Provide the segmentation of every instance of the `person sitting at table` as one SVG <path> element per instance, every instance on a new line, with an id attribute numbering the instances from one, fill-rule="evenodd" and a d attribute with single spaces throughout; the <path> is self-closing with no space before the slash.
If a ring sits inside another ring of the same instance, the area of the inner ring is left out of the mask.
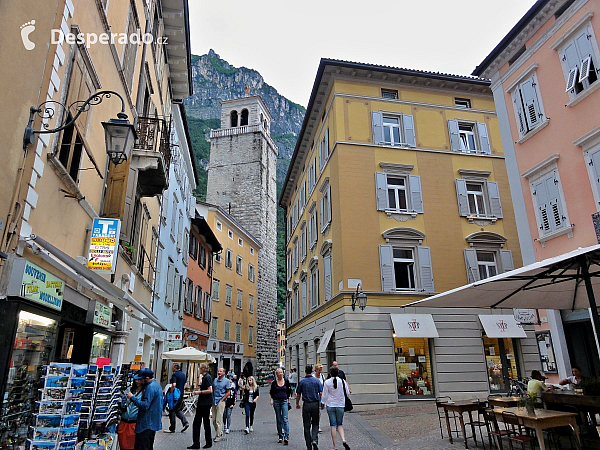
<path id="1" fill-rule="evenodd" d="M 547 387 L 543 380 L 544 380 L 548 377 L 543 376 L 540 371 L 536 370 L 531 371 L 531 378 L 527 386 L 527 393 L 528 395 L 537 397 L 541 402 L 541 394 L 545 391 L 554 389 L 554 386 Z"/>
<path id="2" fill-rule="evenodd" d="M 559 384 L 562 385 L 576 385 L 580 383 L 584 378 L 581 374 L 581 369 L 577 366 L 573 366 L 572 369 L 572 376 L 570 376 L 565 379 L 560 381 Z"/>

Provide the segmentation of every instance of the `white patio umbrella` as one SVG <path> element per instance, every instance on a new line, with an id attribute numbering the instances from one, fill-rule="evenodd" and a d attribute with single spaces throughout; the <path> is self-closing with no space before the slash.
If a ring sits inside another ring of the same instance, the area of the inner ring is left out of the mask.
<path id="1" fill-rule="evenodd" d="M 162 359 L 167 359 L 178 362 L 187 362 L 186 373 L 187 373 L 187 377 L 189 380 L 189 372 L 190 362 L 199 363 L 215 363 L 216 359 L 208 353 L 201 351 L 193 347 L 186 347 L 179 349 L 162 353 Z"/>
<path id="2" fill-rule="evenodd" d="M 600 244 L 589 247 L 580 248 L 556 257 L 551 258 L 460 287 L 405 305 L 405 307 L 422 307 L 439 308 L 443 307 L 474 308 L 518 308 L 572 310 L 590 308 L 592 323 L 595 329 L 600 333 L 600 323 L 595 296 L 600 295 Z"/>

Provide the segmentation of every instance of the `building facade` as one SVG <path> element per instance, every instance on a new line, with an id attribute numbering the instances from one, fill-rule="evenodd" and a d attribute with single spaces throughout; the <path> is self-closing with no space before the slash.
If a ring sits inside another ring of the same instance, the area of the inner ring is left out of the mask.
<path id="1" fill-rule="evenodd" d="M 521 258 L 500 136 L 492 95 L 487 80 L 332 60 L 321 61 L 301 132 L 279 200 L 286 212 L 287 274 L 287 370 L 319 362 L 327 368 L 336 359 L 353 387 L 353 402 L 359 410 L 394 405 L 401 400 L 449 395 L 453 398 L 485 396 L 490 392 L 505 392 L 510 386 L 509 378 L 525 374 L 540 365 L 533 333 L 497 335 L 488 320 L 496 321 L 503 330 L 513 321 L 512 310 L 495 312 L 452 309 L 415 311 L 401 307 L 409 302 L 521 266 Z M 366 308 L 352 307 L 352 297 L 361 292 L 368 296 Z"/>
<path id="2" fill-rule="evenodd" d="M 272 118 L 260 97 L 246 97 L 222 102 L 221 129 L 211 131 L 211 145 L 210 162 L 208 167 L 207 202 L 217 205 L 224 209 L 262 243 L 262 249 L 258 256 L 257 277 L 257 313 L 261 318 L 256 331 L 256 352 L 258 364 L 256 375 L 261 383 L 277 366 L 276 329 L 277 296 L 276 291 L 276 242 L 277 238 L 276 213 L 276 171 L 277 149 L 270 136 L 270 125 Z"/>
<path id="3" fill-rule="evenodd" d="M 221 243 L 222 249 L 221 253 L 215 253 L 212 272 L 211 305 L 209 314 L 210 320 L 210 334 L 207 350 L 217 361 L 217 366 L 233 370 L 238 376 L 242 373 L 256 376 L 257 364 L 257 328 L 260 322 L 257 318 L 260 314 L 258 310 L 258 268 L 260 253 L 262 249 L 261 243 L 235 219 L 219 206 L 199 201 L 197 205 L 198 213 L 206 219 L 217 240 Z"/>
<path id="4" fill-rule="evenodd" d="M 523 259 L 527 264 L 598 243 L 598 217 L 600 194 L 600 119 L 595 112 L 600 95 L 598 78 L 600 65 L 599 37 L 600 29 L 598 14 L 600 7 L 597 2 L 581 0 L 571 1 L 541 1 L 537 2 L 475 70 L 474 74 L 491 79 L 514 204 Z M 580 365 L 585 376 L 599 376 L 600 364 L 593 329 L 587 311 L 548 311 L 541 313 L 538 335 L 545 372 L 555 381 L 570 375 L 572 365 Z"/>
<path id="5" fill-rule="evenodd" d="M 37 391 L 29 390 L 26 397 L 18 396 L 18 405 L 12 404 L 15 372 L 34 382 L 41 372 L 39 366 L 54 361 L 78 363 L 107 363 L 142 362 L 156 370 L 158 357 L 155 343 L 166 329 L 152 311 L 152 306 L 160 211 L 160 197 L 167 186 L 171 147 L 170 133 L 153 119 L 162 118 L 168 124 L 173 101 L 189 96 L 191 90 L 188 16 L 186 0 L 109 2 L 88 0 L 4 3 L 0 7 L 0 20 L 5 30 L 21 30 L 9 33 L 0 53 L 0 77 L 4 84 L 0 99 L 13 106 L 11 114 L 6 113 L 0 134 L 5 150 L 0 179 L 5 191 L 0 206 L 2 228 L 0 290 L 6 327 L 2 328 L 2 361 L 0 365 L 0 390 L 7 401 L 2 410 L 13 413 L 21 408 L 24 413 L 1 418 L 7 425 L 0 440 L 16 446 L 25 437 Z M 125 113 L 130 124 L 135 126 L 137 137 L 131 156 L 117 165 L 109 161 L 102 123 L 115 118 L 119 112 Z M 50 40 L 57 30 L 74 34 L 103 33 L 152 34 L 153 44 L 132 40 L 90 44 L 72 43 L 72 39 Z M 108 232 L 105 243 L 116 256 L 110 263 L 113 267 L 105 273 L 90 270 L 88 260 L 91 238 Z M 29 121 L 32 130 L 43 131 L 69 124 L 57 132 L 37 133 L 24 145 L 23 136 Z M 87 109 L 81 106 L 91 95 L 108 90 L 111 96 L 98 95 Z M 172 30 L 178 30 L 164 46 L 158 41 Z M 105 219 L 119 219 L 120 227 Z M 34 110 L 44 102 L 38 115 Z"/>

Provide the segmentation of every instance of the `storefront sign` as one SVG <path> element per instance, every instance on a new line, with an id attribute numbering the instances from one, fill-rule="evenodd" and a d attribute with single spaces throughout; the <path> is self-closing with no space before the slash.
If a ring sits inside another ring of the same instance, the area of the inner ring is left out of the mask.
<path id="1" fill-rule="evenodd" d="M 182 341 L 166 341 L 165 344 L 165 348 L 169 349 L 170 350 L 174 350 L 179 349 L 183 347 Z"/>
<path id="2" fill-rule="evenodd" d="M 194 334 L 191 334 L 187 336 L 187 340 L 190 341 L 194 341 L 198 340 L 198 336 Z"/>
<path id="3" fill-rule="evenodd" d="M 144 339 L 143 337 L 139 337 L 136 351 L 136 356 L 139 355 L 139 356 L 143 355 L 144 349 Z"/>
<path id="4" fill-rule="evenodd" d="M 390 314 L 396 337 L 425 338 L 435 338 L 439 337 L 433 318 L 431 314 Z"/>
<path id="5" fill-rule="evenodd" d="M 116 258 L 118 251 L 118 239 L 120 231 L 120 220 L 116 219 L 94 218 L 89 249 L 88 264 L 88 268 L 97 272 L 108 273 L 114 273 L 116 266 Z"/>
<path id="6" fill-rule="evenodd" d="M 479 318 L 486 334 L 490 338 L 523 338 L 527 337 L 525 332 L 521 325 L 515 319 L 513 315 L 491 315 L 479 315 Z"/>
<path id="7" fill-rule="evenodd" d="M 513 309 L 513 314 L 516 321 L 523 324 L 534 324 L 536 321 L 536 309 Z"/>
<path id="8" fill-rule="evenodd" d="M 22 279 L 20 296 L 44 305 L 50 308 L 61 311 L 62 307 L 64 287 L 64 281 L 56 277 L 47 271 L 30 262 L 25 260 L 25 262 Z"/>
<path id="9" fill-rule="evenodd" d="M 105 305 L 99 302 L 96 302 L 93 320 L 93 324 L 108 328 L 110 324 L 112 316 L 112 309 Z"/>
<path id="10" fill-rule="evenodd" d="M 181 341 L 182 339 L 182 332 L 180 331 L 168 331 L 167 334 L 167 340 L 170 341 Z"/>
<path id="11" fill-rule="evenodd" d="M 234 353 L 235 347 L 236 346 L 232 343 L 221 342 L 220 345 L 221 354 L 222 353 Z"/>

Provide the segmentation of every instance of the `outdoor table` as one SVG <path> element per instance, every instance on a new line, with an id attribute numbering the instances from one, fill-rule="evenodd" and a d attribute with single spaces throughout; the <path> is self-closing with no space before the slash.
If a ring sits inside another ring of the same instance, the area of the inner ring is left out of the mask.
<path id="1" fill-rule="evenodd" d="M 582 450 L 581 443 L 577 422 L 577 414 L 575 413 L 548 410 L 544 409 L 537 409 L 532 413 L 528 412 L 525 408 L 511 407 L 513 408 L 497 408 L 492 409 L 497 416 L 497 420 L 502 421 L 502 412 L 508 412 L 514 414 L 521 419 L 524 426 L 535 430 L 538 438 L 539 445 L 541 450 L 546 450 L 543 434 L 543 429 L 565 426 L 571 426 L 576 438 L 577 449 Z"/>
<path id="2" fill-rule="evenodd" d="M 519 397 L 503 397 L 500 396 L 496 397 L 488 397 L 487 401 L 491 407 L 514 407 L 518 406 Z"/>
<path id="3" fill-rule="evenodd" d="M 487 402 L 478 400 L 465 400 L 467 401 L 445 402 L 440 405 L 444 408 L 446 423 L 451 445 L 453 442 L 448 411 L 452 411 L 458 413 L 461 429 L 465 444 L 465 448 L 468 448 L 465 424 L 462 413 L 467 412 L 469 416 L 469 421 L 471 424 L 473 439 L 477 446 L 475 427 L 473 423 L 472 412 L 479 410 L 481 404 Z"/>
<path id="4" fill-rule="evenodd" d="M 541 397 L 545 404 L 550 408 L 554 405 L 558 410 L 562 406 L 567 405 L 575 407 L 584 413 L 588 413 L 596 430 L 595 426 L 597 425 L 595 415 L 600 412 L 600 396 L 591 396 L 578 394 L 570 390 L 555 390 L 543 392 Z"/>

